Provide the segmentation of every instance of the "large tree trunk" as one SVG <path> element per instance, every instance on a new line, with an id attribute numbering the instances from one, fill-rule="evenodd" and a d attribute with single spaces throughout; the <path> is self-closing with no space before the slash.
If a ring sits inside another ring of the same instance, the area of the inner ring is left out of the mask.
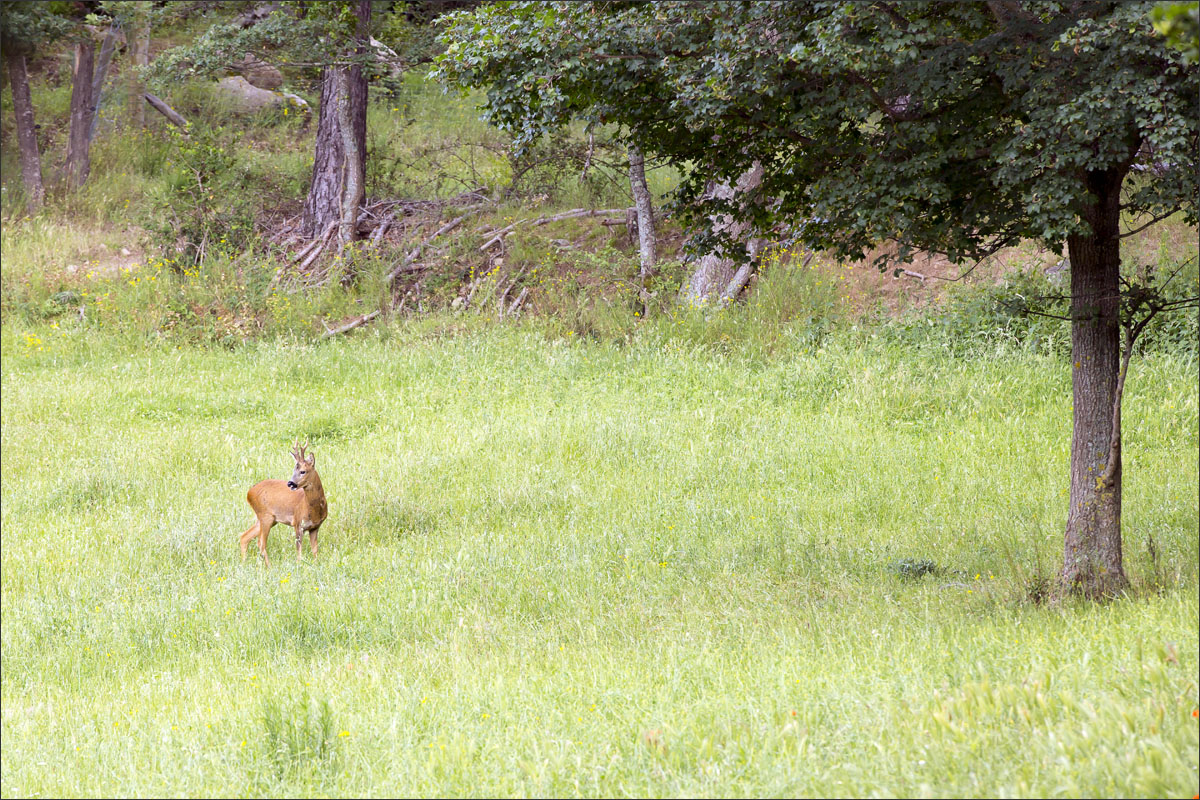
<path id="1" fill-rule="evenodd" d="M 129 62 L 125 72 L 128 89 L 128 98 L 127 123 L 131 128 L 140 129 L 145 127 L 145 108 L 143 97 L 146 90 L 145 83 L 140 76 L 137 68 L 149 66 L 150 28 L 150 0 L 136 0 L 130 4 L 133 8 L 128 29 L 126 33 Z"/>
<path id="2" fill-rule="evenodd" d="M 332 226 L 340 226 L 343 221 L 343 201 L 345 196 L 346 150 L 339 120 L 339 104 L 343 88 L 348 82 L 349 94 L 347 110 L 357 151 L 350 164 L 350 173 L 361 187 L 365 187 L 366 119 L 367 83 L 359 66 L 348 67 L 348 80 L 344 82 L 339 75 L 340 67 L 326 67 L 322 73 L 318 123 L 313 171 L 300 222 L 300 235 L 310 238 L 322 235 Z M 358 21 L 356 32 L 360 43 L 359 52 L 365 52 L 370 11 L 370 0 L 359 0 L 354 4 Z"/>
<path id="3" fill-rule="evenodd" d="M 1088 174 L 1088 187 L 1095 201 L 1083 215 L 1093 234 L 1068 237 L 1072 302 L 1073 431 L 1071 465 L 1070 504 L 1065 535 L 1064 565 L 1060 578 L 1063 590 L 1092 597 L 1112 596 L 1129 585 L 1122 566 L 1121 518 L 1122 477 L 1119 435 L 1113 436 L 1119 407 L 1115 406 L 1120 360 L 1120 303 L 1119 198 L 1123 172 L 1116 170 Z"/>
<path id="4" fill-rule="evenodd" d="M 65 181 L 69 189 L 78 189 L 86 181 L 90 168 L 88 138 L 92 115 L 93 68 L 95 43 L 88 39 L 75 44 L 70 111 L 70 125 L 67 154 L 64 170 Z"/>
<path id="5" fill-rule="evenodd" d="M 12 90 L 23 183 L 27 199 L 27 208 L 31 214 L 41 208 L 44 203 L 44 190 L 34 116 L 24 54 L 12 48 L 6 48 L 5 58 Z"/>
<path id="6" fill-rule="evenodd" d="M 346 245 L 355 239 L 356 234 L 358 211 L 364 199 L 364 172 L 365 160 L 354 132 L 349 99 L 352 91 L 350 70 L 346 67 L 336 67 L 340 87 L 338 107 L 338 122 L 344 153 L 343 195 L 341 199 L 341 220 L 338 252 L 340 256 Z"/>
<path id="7" fill-rule="evenodd" d="M 681 302 L 702 307 L 717 297 L 734 280 L 738 263 L 718 248 L 702 256 L 697 260 L 695 269 L 681 296 Z M 736 184 L 732 186 L 727 183 L 715 184 L 709 189 L 708 196 L 720 200 L 730 200 L 754 192 L 761 184 L 764 172 L 761 164 L 756 161 L 752 167 L 740 176 Z M 761 245 L 761 240 L 753 239 L 750 224 L 723 213 L 710 217 L 714 231 L 720 232 L 735 240 L 747 240 L 752 259 Z"/>
<path id="8" fill-rule="evenodd" d="M 653 275 L 656 265 L 656 233 L 651 196 L 646 182 L 643 155 L 637 146 L 629 145 L 628 152 L 630 166 L 629 175 L 636 212 L 640 257 L 640 266 L 639 275 L 643 305 L 642 314 L 643 318 L 649 313 L 649 303 L 646 285 L 649 278 Z"/>

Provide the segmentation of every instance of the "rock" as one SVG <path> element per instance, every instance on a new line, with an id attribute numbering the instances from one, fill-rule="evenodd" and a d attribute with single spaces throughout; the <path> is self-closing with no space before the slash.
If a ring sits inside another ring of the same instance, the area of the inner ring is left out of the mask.
<path id="1" fill-rule="evenodd" d="M 122 257 L 128 257 L 132 255 L 131 251 L 127 248 L 123 247 L 118 251 Z"/>
<path id="2" fill-rule="evenodd" d="M 237 16 L 234 20 L 234 24 L 243 29 L 250 27 L 264 20 L 272 13 L 280 8 L 280 4 L 276 2 L 269 2 L 257 6 Z"/>
<path id="3" fill-rule="evenodd" d="M 1064 257 L 1055 264 L 1045 269 L 1043 273 L 1048 280 L 1054 285 L 1062 285 L 1068 281 L 1070 266 L 1069 258 Z"/>
<path id="4" fill-rule="evenodd" d="M 215 90 L 217 96 L 229 103 L 237 113 L 252 113 L 265 109 L 281 106 L 286 101 L 280 94 L 253 86 L 244 78 L 240 76 L 233 76 L 224 78 L 217 82 Z"/>
<path id="5" fill-rule="evenodd" d="M 246 53 L 243 59 L 235 65 L 235 69 L 245 78 L 247 82 L 256 87 L 267 90 L 279 90 L 283 84 L 283 75 L 277 68 L 250 53 Z"/>
<path id="6" fill-rule="evenodd" d="M 77 273 L 80 269 L 79 265 L 73 264 L 67 264 L 66 270 L 69 274 L 73 274 Z"/>
<path id="7" fill-rule="evenodd" d="M 293 107 L 307 114 L 311 114 L 311 109 L 306 100 L 299 96 L 288 92 L 281 92 L 282 97 Z"/>
<path id="8" fill-rule="evenodd" d="M 403 77 L 403 62 L 394 50 L 373 37 L 369 37 L 369 45 L 376 50 L 376 59 L 387 67 L 390 77 L 395 80 L 401 80 Z"/>

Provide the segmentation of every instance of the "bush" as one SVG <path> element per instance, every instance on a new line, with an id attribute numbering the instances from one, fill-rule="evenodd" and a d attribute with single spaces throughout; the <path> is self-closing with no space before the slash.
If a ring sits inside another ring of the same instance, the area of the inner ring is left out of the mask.
<path id="1" fill-rule="evenodd" d="M 142 223 L 164 253 L 173 253 L 177 262 L 183 265 L 197 265 L 213 254 L 241 252 L 251 247 L 253 236 L 253 212 L 243 186 L 247 185 L 248 170 L 241 164 L 232 143 L 227 147 L 223 128 L 193 125 L 188 136 L 172 129 L 169 133 L 173 147 L 172 158 L 165 163 L 169 172 L 165 184 L 157 186 L 153 191 L 149 211 Z"/>

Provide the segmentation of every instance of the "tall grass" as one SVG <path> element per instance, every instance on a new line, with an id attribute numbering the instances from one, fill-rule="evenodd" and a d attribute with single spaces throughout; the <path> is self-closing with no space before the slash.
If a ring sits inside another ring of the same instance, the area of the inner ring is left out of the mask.
<path id="1" fill-rule="evenodd" d="M 718 345 L 647 334 L 622 343 L 590 341 L 531 324 L 441 335 L 436 327 L 382 327 L 352 341 L 249 344 L 227 352 L 172 344 L 133 347 L 94 330 L 55 332 L 6 323 L 3 329 L 2 447 L 2 782 L 4 794 L 604 794 L 1176 795 L 1195 791 L 1197 754 L 1197 372 L 1195 362 L 1159 354 L 1135 362 L 1126 399 L 1125 552 L 1135 596 L 1103 606 L 1027 602 L 1030 580 L 1051 575 L 1061 556 L 1069 438 L 1069 372 L 1059 359 L 1023 352 L 966 360 L 834 332 L 815 345 L 748 360 Z M 274 530 L 272 570 L 238 560 L 236 537 L 250 522 L 245 487 L 288 471 L 287 443 L 310 437 L 332 509 L 317 562 L 289 563 L 289 529 Z M 924 561 L 936 570 L 920 578 L 899 564 Z"/>
<path id="2" fill-rule="evenodd" d="M 1125 410 L 1124 544 L 1134 592 L 1108 606 L 1042 602 L 1061 555 L 1071 406 L 1062 327 L 1000 314 L 997 288 L 963 292 L 925 316 L 864 323 L 846 308 L 847 265 L 772 256 L 745 301 L 726 308 L 680 309 L 673 303 L 687 268 L 668 260 L 650 286 L 658 305 L 643 321 L 634 248 L 592 222 L 569 221 L 510 236 L 502 263 L 482 256 L 469 236 L 451 242 L 423 283 L 425 313 L 318 344 L 320 324 L 390 304 L 380 279 L 396 258 L 383 251 L 360 258 L 358 284 L 292 295 L 273 286 L 277 256 L 245 227 L 235 247 L 217 237 L 206 260 L 190 264 L 149 233 L 168 206 L 179 145 L 159 129 L 131 138 L 102 125 L 88 187 L 30 219 L 22 214 L 14 148 L 4 147 L 0 440 L 3 450 L 0 569 L 0 793 L 7 795 L 296 795 L 1177 795 L 1197 790 L 1198 437 L 1194 315 L 1164 327 L 1130 374 Z M 473 106 L 411 76 L 369 109 L 371 195 L 443 199 L 479 185 L 497 197 L 510 187 L 514 164 Z M 237 222 L 297 201 L 305 189 L 313 128 L 292 117 L 237 119 L 212 105 L 204 87 L 187 86 L 170 99 L 193 116 L 205 108 L 211 147 L 240 145 L 224 178 L 241 187 Z M 275 568 L 238 562 L 235 539 L 250 522 L 245 488 L 290 470 L 287 447 L 295 437 L 310 438 L 331 504 L 319 560 L 291 564 L 288 528 L 274 530 Z M 572 160 L 585 140 L 575 128 L 559 156 L 475 224 L 502 223 L 554 208 L 627 203 L 617 169 L 583 178 Z M 35 80 L 35 104 L 50 142 L 60 142 L 69 91 Z M 495 324 L 495 295 L 519 278 L 531 319 Z M 477 285 L 468 311 L 450 313 L 465 277 Z M 1191 243 L 1171 242 L 1155 257 L 1169 267 Z M 660 197 L 679 177 L 663 169 L 649 176 Z"/>

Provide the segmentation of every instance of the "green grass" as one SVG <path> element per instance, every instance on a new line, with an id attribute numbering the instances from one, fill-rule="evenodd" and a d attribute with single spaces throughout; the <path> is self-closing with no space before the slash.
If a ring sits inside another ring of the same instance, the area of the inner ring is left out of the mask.
<path id="1" fill-rule="evenodd" d="M 1193 360 L 1157 354 L 1133 364 L 1126 403 L 1125 554 L 1136 595 L 1110 604 L 1031 604 L 1023 599 L 1032 580 L 1051 576 L 1061 555 L 1070 426 L 1069 374 L 1062 360 L 1025 353 L 958 359 L 845 333 L 750 360 L 670 333 L 666 322 L 620 345 L 563 338 L 531 323 L 442 335 L 438 326 L 386 327 L 316 346 L 267 341 L 223 351 L 165 344 L 132 347 L 91 329 L 31 327 L 10 318 L 0 333 L 2 371 L 2 784 L 3 795 L 841 795 L 1190 796 L 1197 791 L 1197 367 Z M 290 528 L 274 529 L 272 569 L 238 561 L 236 536 L 250 524 L 246 487 L 290 472 L 289 443 L 310 436 L 331 504 L 319 560 L 291 561 Z M 896 566 L 901 559 L 936 561 L 938 573 L 907 580 Z"/>

